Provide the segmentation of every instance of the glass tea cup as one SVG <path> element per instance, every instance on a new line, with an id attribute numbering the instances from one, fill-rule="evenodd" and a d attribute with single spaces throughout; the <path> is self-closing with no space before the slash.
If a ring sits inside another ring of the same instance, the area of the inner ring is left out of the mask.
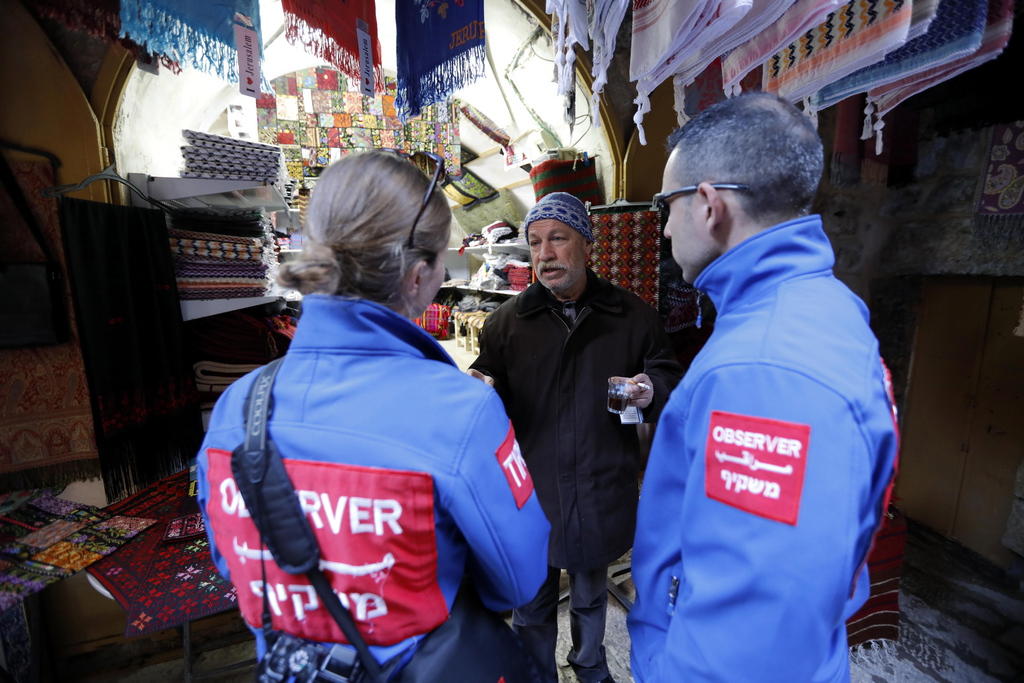
<path id="1" fill-rule="evenodd" d="M 639 388 L 637 384 L 628 379 L 620 377 L 612 377 L 608 379 L 608 389 L 607 408 L 610 413 L 621 414 L 625 413 L 629 401 Z"/>

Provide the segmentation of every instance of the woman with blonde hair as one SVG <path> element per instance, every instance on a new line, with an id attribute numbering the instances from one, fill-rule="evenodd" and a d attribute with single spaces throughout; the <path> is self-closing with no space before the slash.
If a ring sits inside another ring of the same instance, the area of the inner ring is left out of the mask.
<path id="1" fill-rule="evenodd" d="M 452 213 L 436 185 L 443 171 L 441 159 L 417 153 L 410 159 L 389 151 L 352 154 L 329 167 L 318 181 L 309 203 L 302 256 L 281 268 L 280 282 L 305 294 L 296 335 L 272 382 L 268 436 L 275 446 L 320 549 L 319 567 L 348 611 L 373 657 L 393 676 L 405 663 L 415 670 L 417 649 L 430 650 L 424 637 L 449 620 L 460 585 L 467 578 L 484 606 L 498 612 L 529 602 L 546 575 L 548 526 L 500 399 L 489 387 L 460 372 L 437 342 L 413 322 L 433 299 L 442 281 Z M 235 584 L 241 613 L 256 636 L 258 658 L 262 660 L 276 634 L 284 633 L 303 642 L 346 651 L 348 641 L 305 577 L 284 572 L 273 560 L 248 513 L 232 475 L 231 454 L 244 440 L 246 401 L 256 372 L 231 385 L 216 405 L 199 456 L 199 496 L 217 568 Z"/>

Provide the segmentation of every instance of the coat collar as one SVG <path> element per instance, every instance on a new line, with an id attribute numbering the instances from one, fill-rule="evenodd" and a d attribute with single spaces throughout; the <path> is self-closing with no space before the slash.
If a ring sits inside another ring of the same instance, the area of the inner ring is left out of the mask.
<path id="1" fill-rule="evenodd" d="M 387 355 L 411 355 L 455 365 L 452 359 L 428 333 L 410 320 L 382 305 L 361 299 L 317 294 L 305 296 L 302 303 L 302 312 L 290 350 L 323 349 L 340 350 Z"/>
<path id="2" fill-rule="evenodd" d="M 624 303 L 621 291 L 609 282 L 598 277 L 588 268 L 586 272 L 587 284 L 583 294 L 579 301 L 579 308 L 588 307 L 602 309 L 611 313 L 621 313 Z M 516 317 L 526 317 L 548 308 L 562 306 L 540 281 L 534 283 L 516 297 Z"/>
<path id="3" fill-rule="evenodd" d="M 782 282 L 799 277 L 820 273 L 830 273 L 834 262 L 834 253 L 818 215 L 810 215 L 778 224 L 748 238 L 710 263 L 694 282 L 694 286 L 708 294 L 721 315 L 733 306 L 751 302 L 775 291 Z"/>

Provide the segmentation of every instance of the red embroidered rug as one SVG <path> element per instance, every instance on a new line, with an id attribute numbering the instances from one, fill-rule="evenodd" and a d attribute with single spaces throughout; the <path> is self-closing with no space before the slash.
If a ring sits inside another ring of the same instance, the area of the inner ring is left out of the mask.
<path id="1" fill-rule="evenodd" d="M 233 586 L 220 575 L 213 564 L 206 534 L 181 538 L 181 523 L 174 525 L 174 521 L 199 512 L 196 497 L 190 495 L 188 469 L 157 482 L 135 495 L 104 509 L 119 514 L 143 514 L 158 520 L 153 526 L 115 554 L 92 566 L 89 571 L 111 594 L 126 612 L 126 637 L 138 636 L 176 626 L 188 621 L 236 608 L 237 604 Z M 177 540 L 164 539 L 169 529 L 178 536 Z"/>
<path id="2" fill-rule="evenodd" d="M 907 532 L 906 518 L 896 508 L 890 508 L 867 559 L 871 585 L 869 598 L 858 612 L 847 620 L 848 644 L 851 648 L 870 641 L 887 640 L 898 640 L 900 631 L 900 615 L 898 599 Z"/>
<path id="3" fill-rule="evenodd" d="M 659 296 L 660 225 L 657 213 L 652 211 L 628 211 L 616 213 L 600 212 L 591 215 L 594 239 L 591 266 L 597 275 L 632 292 L 657 309 Z"/>

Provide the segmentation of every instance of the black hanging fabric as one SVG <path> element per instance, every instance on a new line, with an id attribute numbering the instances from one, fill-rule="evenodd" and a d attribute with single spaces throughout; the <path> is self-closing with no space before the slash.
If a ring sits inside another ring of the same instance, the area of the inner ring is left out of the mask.
<path id="1" fill-rule="evenodd" d="M 61 203 L 61 221 L 66 257 L 92 403 L 101 465 L 107 496 L 112 502 L 185 467 L 196 453 L 202 437 L 197 393 L 185 350 L 180 306 L 163 211 L 64 198 Z"/>

